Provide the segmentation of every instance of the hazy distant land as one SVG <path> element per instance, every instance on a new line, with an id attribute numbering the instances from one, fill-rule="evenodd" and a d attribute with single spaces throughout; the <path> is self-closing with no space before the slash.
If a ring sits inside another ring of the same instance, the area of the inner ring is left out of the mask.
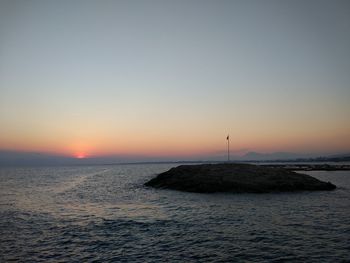
<path id="1" fill-rule="evenodd" d="M 21 166 L 32 165 L 36 166 L 47 165 L 90 165 L 113 164 L 149 163 L 202 163 L 227 162 L 226 157 L 217 158 L 209 156 L 205 158 L 197 159 L 194 156 L 193 159 L 172 158 L 140 156 L 113 156 L 89 157 L 82 159 L 67 156 L 55 155 L 45 153 L 27 152 L 22 152 L 2 150 L 0 153 L 0 166 Z M 242 156 L 233 156 L 231 160 L 233 162 L 251 162 L 262 163 L 266 162 L 271 163 L 303 163 L 330 162 L 335 163 L 346 162 L 350 162 L 350 153 L 344 154 L 315 157 L 304 157 L 309 155 L 301 155 L 294 153 L 279 152 L 266 154 L 262 153 L 250 152 Z M 341 166 L 334 164 L 332 164 L 333 169 L 346 169 L 346 166 Z M 317 169 L 330 169 L 330 167 L 325 167 L 317 166 Z M 309 166 L 308 170 L 316 168 L 316 166 Z"/>

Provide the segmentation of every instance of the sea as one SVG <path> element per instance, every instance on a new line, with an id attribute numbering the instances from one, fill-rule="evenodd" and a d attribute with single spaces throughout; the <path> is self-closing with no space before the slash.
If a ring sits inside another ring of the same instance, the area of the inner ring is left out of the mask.
<path id="1" fill-rule="evenodd" d="M 106 165 L 96 166 L 34 167 L 0 168 L 0 262 L 259 262 L 350 262 L 350 171 L 310 171 L 304 172 L 321 180 L 333 182 L 338 188 L 333 191 L 255 194 L 231 194 L 227 193 L 201 194 L 149 188 L 142 185 L 157 174 L 179 164 L 157 164 Z"/>

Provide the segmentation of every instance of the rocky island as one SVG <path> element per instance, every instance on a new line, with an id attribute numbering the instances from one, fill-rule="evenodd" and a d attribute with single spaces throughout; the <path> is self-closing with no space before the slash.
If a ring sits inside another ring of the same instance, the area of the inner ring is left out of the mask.
<path id="1" fill-rule="evenodd" d="M 227 163 L 221 163 L 217 164 L 185 165 L 178 166 L 160 174 L 144 184 L 147 186 L 191 192 L 206 193 L 221 192 L 244 193 L 257 193 L 280 192 L 305 191 L 334 190 L 336 186 L 329 182 L 324 182 L 308 175 L 299 173 L 278 167 L 267 167 L 249 164 Z"/>

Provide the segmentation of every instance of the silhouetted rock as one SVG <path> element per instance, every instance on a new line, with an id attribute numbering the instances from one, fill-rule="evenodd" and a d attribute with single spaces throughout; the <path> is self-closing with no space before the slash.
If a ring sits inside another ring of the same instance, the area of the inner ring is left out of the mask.
<path id="1" fill-rule="evenodd" d="M 337 187 L 329 182 L 323 182 L 308 175 L 298 173 L 281 168 L 274 168 L 248 164 L 224 163 L 220 164 L 183 165 L 171 169 L 161 174 L 144 184 L 150 186 L 157 188 L 164 188 L 190 192 L 209 193 L 213 192 L 254 193 L 279 192 L 304 191 L 333 190 Z"/>

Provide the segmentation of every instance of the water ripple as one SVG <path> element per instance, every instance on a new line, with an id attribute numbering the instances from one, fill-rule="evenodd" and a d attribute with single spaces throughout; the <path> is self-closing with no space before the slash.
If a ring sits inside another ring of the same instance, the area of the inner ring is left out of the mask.
<path id="1" fill-rule="evenodd" d="M 0 262 L 16 261 L 21 262 L 93 262 L 239 262 L 345 262 L 349 260 L 350 245 L 350 220 L 348 216 L 350 205 L 350 174 L 346 172 L 309 172 L 322 180 L 330 181 L 342 186 L 339 190 L 330 192 L 274 194 L 244 194 L 240 195 L 224 194 L 197 194 L 145 188 L 141 184 L 157 173 L 168 169 L 170 165 L 127 165 L 113 166 L 0 169 Z"/>

